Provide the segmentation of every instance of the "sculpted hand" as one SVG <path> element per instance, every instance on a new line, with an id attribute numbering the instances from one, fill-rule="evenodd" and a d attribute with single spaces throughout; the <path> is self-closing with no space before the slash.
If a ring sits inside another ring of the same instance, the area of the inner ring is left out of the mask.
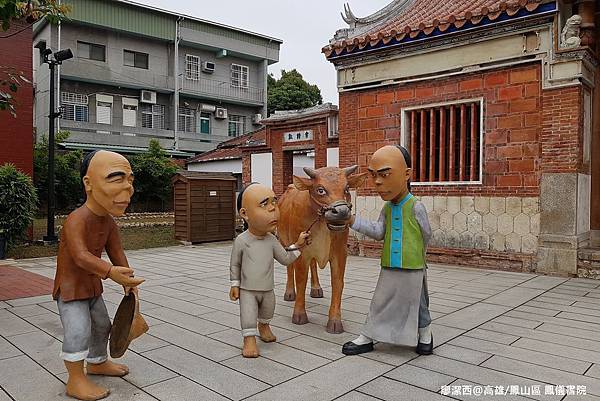
<path id="1" fill-rule="evenodd" d="M 118 266 L 112 266 L 109 273 L 108 278 L 125 287 L 135 287 L 144 282 L 145 280 L 141 278 L 134 278 L 133 275 L 134 270 L 128 267 Z"/>
<path id="2" fill-rule="evenodd" d="M 235 301 L 239 299 L 239 287 L 231 287 L 230 289 L 229 296 L 232 301 Z"/>
<path id="3" fill-rule="evenodd" d="M 310 232 L 301 232 L 299 236 L 297 242 L 295 243 L 296 247 L 300 248 L 304 246 L 305 245 L 310 245 L 311 241 L 310 234 L 311 236 Z"/>

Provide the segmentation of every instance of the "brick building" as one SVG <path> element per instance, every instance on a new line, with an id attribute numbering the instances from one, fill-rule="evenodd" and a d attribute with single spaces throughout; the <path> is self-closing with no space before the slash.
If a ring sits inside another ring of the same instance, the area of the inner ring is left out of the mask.
<path id="1" fill-rule="evenodd" d="M 495 1 L 466 1 L 396 0 L 373 15 L 359 19 L 348 7 L 343 16 L 348 28 L 338 30 L 323 53 L 336 67 L 340 106 L 339 157 L 340 166 L 358 164 L 364 172 L 370 155 L 384 144 L 401 143 L 410 150 L 413 158 L 413 191 L 427 207 L 434 234 L 429 251 L 431 260 L 503 267 L 571 275 L 578 274 L 578 256 L 586 254 L 585 248 L 599 245 L 600 215 L 600 127 L 597 117 L 599 91 L 595 89 L 598 67 L 594 1 L 549 1 L 545 0 Z M 355 205 L 358 212 L 376 219 L 383 204 L 370 186 L 356 193 Z M 381 246 L 357 235 L 350 246 L 356 253 L 377 254 Z M 580 262 L 579 275 L 594 273 L 583 269 Z"/>
<path id="2" fill-rule="evenodd" d="M 304 176 L 303 167 L 317 168 L 338 165 L 338 107 L 327 103 L 306 109 L 276 112 L 269 117 L 260 121 L 265 127 L 252 133 L 222 143 L 215 149 L 187 161 L 188 170 L 218 172 L 232 172 L 240 177 L 240 183 L 259 182 L 272 187 L 278 195 L 283 193 L 292 180 L 293 174 Z"/>
<path id="3" fill-rule="evenodd" d="M 33 176 L 33 145 L 34 141 L 33 126 L 33 89 L 31 83 L 22 83 L 14 97 L 17 118 L 13 117 L 9 111 L 0 111 L 0 165 L 7 163 L 12 163 L 20 170 L 29 175 Z M 0 74 L 6 74 L 5 68 L 13 69 L 14 72 L 21 74 L 31 82 L 32 78 L 32 26 L 24 21 L 13 21 L 7 31 L 0 31 Z"/>

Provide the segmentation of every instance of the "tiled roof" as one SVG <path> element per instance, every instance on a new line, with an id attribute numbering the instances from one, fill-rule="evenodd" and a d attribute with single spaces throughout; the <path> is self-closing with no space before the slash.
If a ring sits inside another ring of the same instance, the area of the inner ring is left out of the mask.
<path id="1" fill-rule="evenodd" d="M 388 15 L 384 18 L 381 11 L 368 18 L 356 18 L 348 8 L 344 20 L 350 24 L 350 28 L 339 30 L 328 46 L 323 47 L 322 52 L 328 57 L 337 56 L 344 52 L 352 52 L 375 47 L 404 42 L 432 35 L 452 32 L 463 28 L 476 26 L 486 22 L 493 22 L 534 12 L 547 3 L 554 5 L 555 1 L 541 0 L 508 0 L 504 1 L 490 0 L 450 0 L 446 1 L 432 0 L 394 0 L 403 2 L 401 7 L 389 5 Z"/>
<path id="2" fill-rule="evenodd" d="M 264 124 L 271 122 L 285 120 L 289 120 L 297 118 L 302 118 L 321 114 L 334 112 L 338 113 L 338 107 L 330 103 L 322 104 L 307 108 L 295 110 L 276 111 L 270 116 L 260 121 Z"/>
<path id="3" fill-rule="evenodd" d="M 255 146 L 264 144 L 266 137 L 266 130 L 262 128 L 258 130 L 232 139 L 221 143 L 214 149 L 187 160 L 187 163 L 205 162 L 210 161 L 233 159 L 242 159 L 242 148 L 244 147 Z"/>

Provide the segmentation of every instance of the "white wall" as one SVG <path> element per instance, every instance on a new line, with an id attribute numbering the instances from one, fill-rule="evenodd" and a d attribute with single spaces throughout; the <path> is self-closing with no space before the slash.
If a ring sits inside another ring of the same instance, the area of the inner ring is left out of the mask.
<path id="1" fill-rule="evenodd" d="M 191 163 L 186 166 L 189 171 L 212 172 L 225 172 L 237 174 L 242 174 L 242 163 L 241 159 L 232 159 L 230 160 L 224 160 L 210 161 L 199 163 Z"/>
<path id="2" fill-rule="evenodd" d="M 306 155 L 302 154 L 297 154 L 293 156 L 293 174 L 300 177 L 304 177 L 308 178 L 308 174 L 307 176 L 302 167 L 307 167 L 314 168 L 314 157 L 310 157 Z"/>
<path id="3" fill-rule="evenodd" d="M 327 166 L 330 167 L 339 167 L 339 148 L 327 148 Z"/>
<path id="4" fill-rule="evenodd" d="M 261 153 L 259 154 L 251 154 L 251 181 L 260 183 L 272 188 L 272 153 Z"/>

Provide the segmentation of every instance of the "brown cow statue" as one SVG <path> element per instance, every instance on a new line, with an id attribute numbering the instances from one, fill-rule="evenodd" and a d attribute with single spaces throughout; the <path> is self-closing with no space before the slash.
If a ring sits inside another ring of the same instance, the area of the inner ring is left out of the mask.
<path id="1" fill-rule="evenodd" d="M 309 323 L 305 307 L 305 296 L 309 267 L 311 267 L 312 284 L 311 297 L 322 297 L 322 290 L 318 282 L 316 265 L 323 269 L 329 262 L 331 269 L 331 280 L 332 292 L 327 329 L 328 333 L 343 333 L 341 317 L 341 301 L 347 252 L 346 246 L 349 232 L 348 226 L 351 216 L 351 200 L 350 189 L 360 187 L 365 181 L 367 173 L 352 175 L 358 167 L 354 166 L 343 169 L 334 167 L 326 167 L 318 169 L 303 168 L 309 178 L 293 176 L 293 181 L 279 201 L 280 215 L 278 226 L 278 234 L 284 245 L 292 244 L 301 232 L 310 230 L 312 243 L 302 250 L 302 254 L 288 269 L 285 300 L 295 300 L 292 322 L 296 324 Z"/>

